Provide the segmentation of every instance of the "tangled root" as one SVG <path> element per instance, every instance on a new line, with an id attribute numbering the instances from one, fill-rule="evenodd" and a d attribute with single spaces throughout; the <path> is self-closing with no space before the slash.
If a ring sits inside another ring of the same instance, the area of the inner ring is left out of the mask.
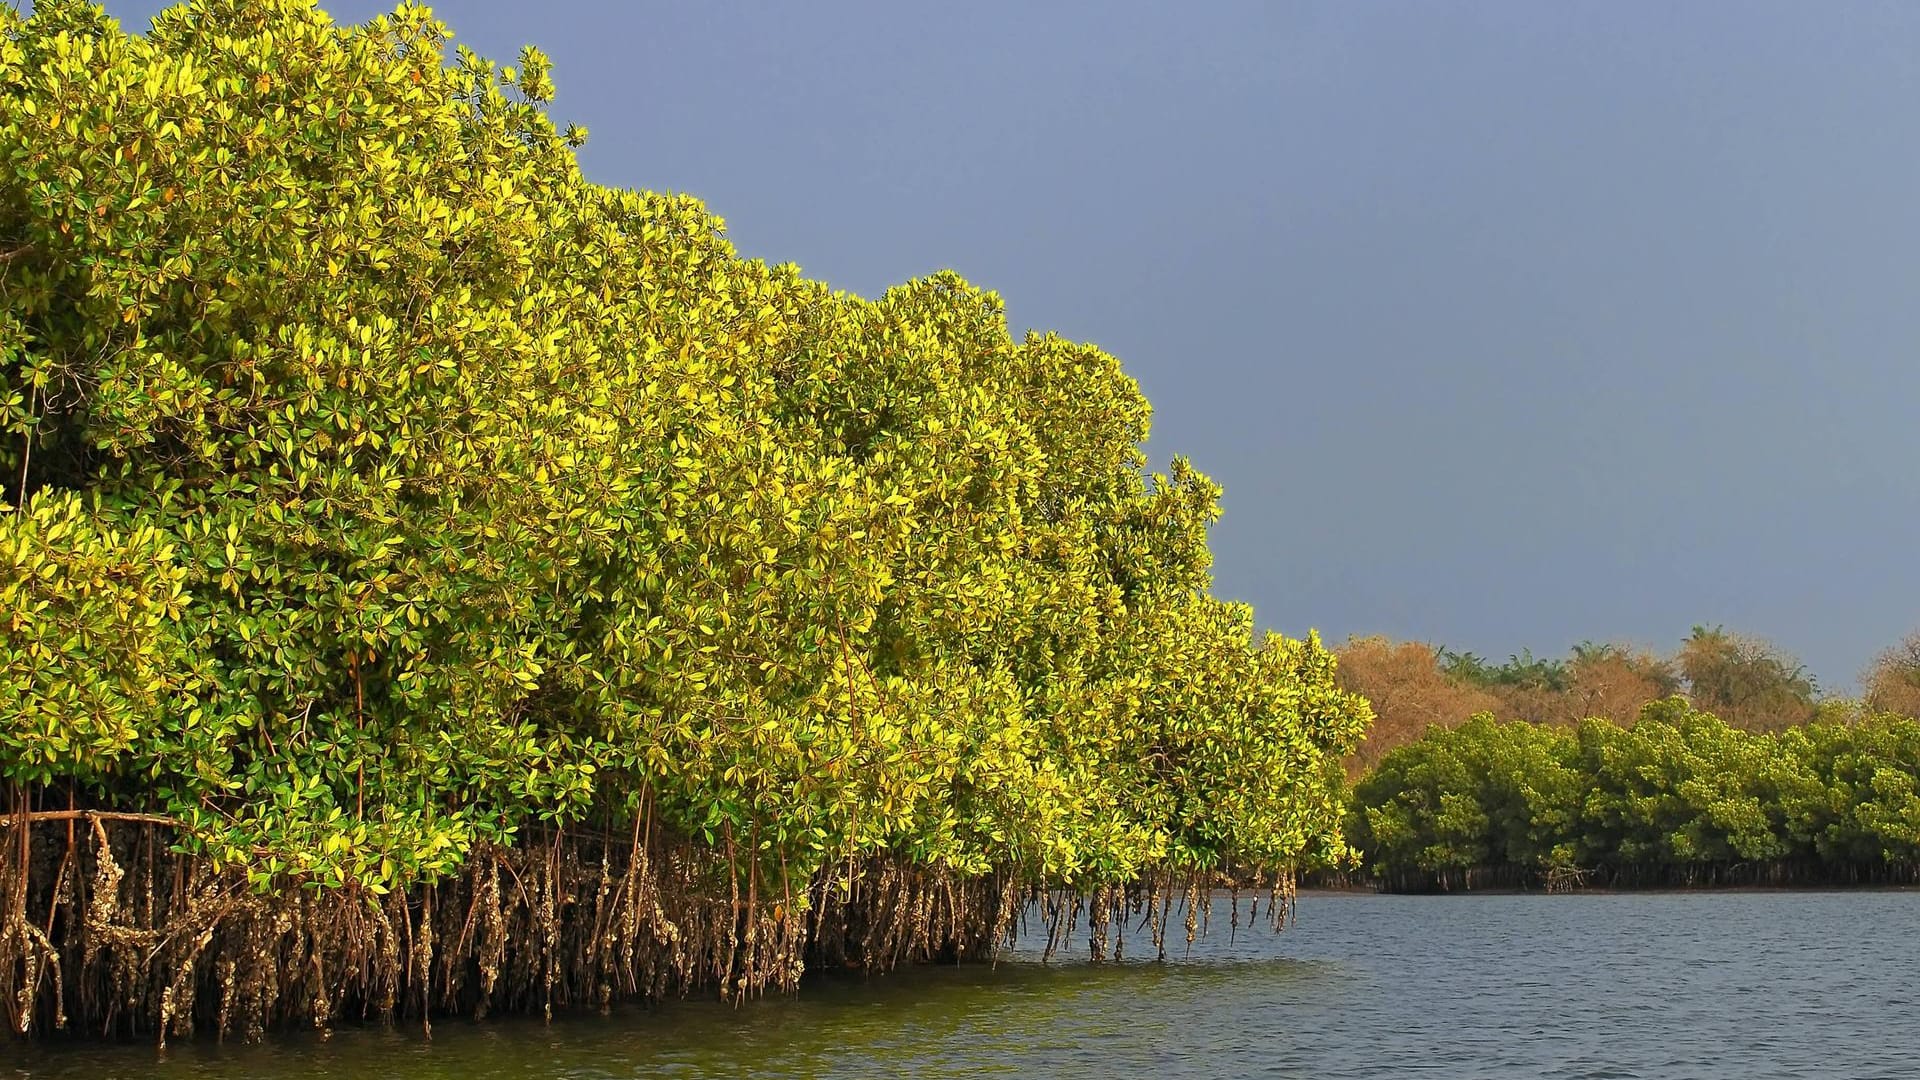
<path id="1" fill-rule="evenodd" d="M 807 969 L 891 970 L 902 965 L 995 957 L 1018 936 L 1031 912 L 1044 919 L 1050 958 L 1086 916 L 1093 961 L 1121 957 L 1129 915 L 1147 929 L 1161 958 L 1175 902 L 1183 909 L 1188 943 L 1204 930 L 1210 889 L 1224 879 L 1163 875 L 1072 890 L 1042 888 L 1005 875 L 970 876 L 881 858 L 832 866 L 799 883 L 755 867 L 742 874 L 723 851 L 635 827 L 631 836 L 556 833 L 514 846 L 478 848 L 449 878 L 383 896 L 354 886 L 261 896 L 241 874 L 173 850 L 168 824 L 92 815 L 90 834 L 75 828 L 80 811 L 56 822 L 31 822 L 19 813 L 0 833 L 0 995 L 16 1035 L 81 1026 L 104 1036 L 165 1038 L 206 1032 L 255 1040 L 271 1029 L 407 1019 L 429 1031 L 433 1016 L 542 1012 L 709 991 L 735 1002 L 770 991 L 792 992 Z M 1270 882 L 1266 914 L 1276 927 L 1292 913 L 1293 878 L 1280 874 Z"/>

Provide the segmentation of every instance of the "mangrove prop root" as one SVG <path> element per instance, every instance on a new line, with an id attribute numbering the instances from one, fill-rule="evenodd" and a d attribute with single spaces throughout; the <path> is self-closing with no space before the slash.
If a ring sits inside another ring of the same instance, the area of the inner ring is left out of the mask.
<path id="1" fill-rule="evenodd" d="M 430 1035 L 433 1016 L 609 1008 L 616 1001 L 717 991 L 726 1001 L 795 988 L 808 968 L 883 972 L 903 965 L 997 958 L 1019 935 L 1028 910 L 1043 921 L 1047 958 L 1086 920 L 1094 960 L 1118 959 L 1129 911 L 1142 920 L 1163 955 L 1171 904 L 1182 903 L 1190 942 L 1204 925 L 1207 889 L 1226 882 L 1160 873 L 1140 881 L 1058 889 L 999 874 L 972 876 L 880 858 L 833 865 L 807 881 L 787 881 L 784 867 L 737 869 L 725 852 L 641 828 L 611 833 L 569 832 L 474 851 L 459 870 L 428 885 L 381 895 L 356 887 L 253 889 L 242 874 L 174 850 L 177 832 L 170 823 L 136 815 L 16 814 L 0 835 L 0 993 L 16 1036 L 73 1028 L 111 1037 L 165 1040 L 201 1032 L 253 1040 L 272 1029 L 327 1028 L 339 1022 L 416 1022 Z M 1291 906 L 1291 878 L 1275 878 L 1267 909 L 1276 923 Z"/>

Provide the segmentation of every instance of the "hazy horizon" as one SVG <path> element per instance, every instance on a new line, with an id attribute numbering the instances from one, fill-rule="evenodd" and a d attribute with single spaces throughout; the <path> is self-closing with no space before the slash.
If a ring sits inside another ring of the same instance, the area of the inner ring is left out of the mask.
<path id="1" fill-rule="evenodd" d="M 556 118 L 591 128 L 582 164 L 598 183 L 695 193 L 726 220 L 738 249 L 865 295 L 948 266 L 1005 297 L 1012 322 L 1097 342 L 1119 356 L 1155 405 L 1154 467 L 1180 452 L 1227 488 L 1214 540 L 1216 593 L 1250 602 L 1273 629 L 1430 640 L 1491 657 L 1559 654 L 1583 638 L 1671 649 L 1698 623 L 1764 636 L 1804 660 L 1828 690 L 1847 691 L 1872 655 L 1920 623 L 1920 507 L 1903 479 L 1920 446 L 1908 406 L 1919 390 L 1919 150 L 1906 117 L 1920 94 L 1920 8 L 1909 5 L 1387 5 L 1221 3 L 1190 9 L 1135 3 L 900 8 L 889 5 L 634 5 L 447 0 L 433 6 L 463 43 L 505 62 L 531 42 L 555 60 Z M 135 30 L 165 4 L 111 0 L 105 7 Z M 323 2 L 340 21 L 361 21 L 391 4 Z"/>

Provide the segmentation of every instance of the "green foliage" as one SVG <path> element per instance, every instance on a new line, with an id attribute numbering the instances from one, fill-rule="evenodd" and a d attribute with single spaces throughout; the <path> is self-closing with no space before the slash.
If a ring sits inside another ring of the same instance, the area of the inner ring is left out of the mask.
<path id="1" fill-rule="evenodd" d="M 1354 788 L 1353 839 L 1374 866 L 1432 871 L 1501 864 L 1544 868 L 1571 864 L 1576 856 L 1565 835 L 1579 816 L 1582 779 L 1569 761 L 1567 738 L 1554 729 L 1518 721 L 1502 723 L 1484 713 L 1453 729 L 1433 728 L 1424 739 L 1392 752 Z"/>
<path id="2" fill-rule="evenodd" d="M 132 523 L 125 531 L 102 525 L 76 495 L 43 492 L 17 511 L 0 505 L 0 610 L 8 613 L 0 627 L 0 700 L 7 703 L 7 724 L 0 732 L 0 769 L 15 784 L 46 784 L 56 777 L 97 778 L 120 769 L 137 746 L 164 731 L 168 699 L 189 697 L 197 687 L 188 651 L 178 633 L 185 573 L 173 563 L 173 548 L 151 524 Z"/>
<path id="3" fill-rule="evenodd" d="M 1435 728 L 1419 741 L 1394 750 L 1354 788 L 1348 831 L 1375 871 L 1403 875 L 1502 865 L 1543 873 L 1563 868 L 1680 867 L 1699 864 L 1808 862 L 1836 866 L 1916 863 L 1920 849 L 1920 721 L 1883 714 L 1821 720 L 1777 734 L 1738 730 L 1677 697 L 1649 705 L 1632 727 L 1592 719 L 1571 730 L 1481 716 L 1453 730 Z"/>
<path id="4" fill-rule="evenodd" d="M 43 0 L 30 18 L 0 13 L 0 464 L 17 508 L 0 527 L 10 624 L 0 624 L 0 771 L 24 785 L 77 785 L 99 804 L 167 814 L 188 824 L 188 842 L 255 878 L 388 888 L 446 874 L 479 842 L 510 842 L 529 827 L 654 821 L 788 883 L 870 854 L 1037 883 L 1116 883 L 1150 872 L 1284 867 L 1341 856 L 1339 766 L 1370 718 L 1317 640 L 1255 639 L 1249 612 L 1209 597 L 1207 536 L 1220 490 L 1180 460 L 1165 477 L 1142 475 L 1149 406 L 1112 356 L 1047 334 L 1012 340 L 998 299 L 944 273 L 865 301 L 736 255 L 699 202 L 588 184 L 572 155 L 584 132 L 550 122 L 551 75 L 535 49 L 507 68 L 447 47 L 449 32 L 417 5 L 351 28 L 299 0 L 195 0 L 133 37 L 77 0 Z"/>
<path id="5" fill-rule="evenodd" d="M 1465 684 L 1489 688 L 1528 688 L 1563 692 L 1570 686 L 1570 671 L 1568 662 L 1546 658 L 1535 658 L 1529 649 L 1511 657 L 1503 664 L 1492 664 L 1472 652 L 1459 653 L 1441 646 L 1436 652 L 1436 661 L 1441 671 L 1448 676 Z M 1574 656 L 1578 659 L 1587 654 L 1576 648 Z"/>

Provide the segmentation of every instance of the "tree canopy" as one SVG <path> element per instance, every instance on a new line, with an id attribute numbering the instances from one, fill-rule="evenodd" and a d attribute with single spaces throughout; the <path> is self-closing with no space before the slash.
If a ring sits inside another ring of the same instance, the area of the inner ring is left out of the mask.
<path id="1" fill-rule="evenodd" d="M 1147 402 L 1111 355 L 1046 333 L 1012 337 L 999 299 L 946 272 L 863 299 L 734 253 L 718 220 L 693 198 L 605 188 L 582 179 L 573 152 L 586 133 L 552 122 L 549 62 L 532 47 L 505 66 L 461 50 L 422 6 L 345 27 L 303 0 L 194 0 L 129 35 L 89 2 L 42 0 L 29 18 L 0 10 L 0 587 L 0 766 L 21 811 L 53 800 L 167 815 L 187 847 L 254 879 L 390 889 L 448 874 L 479 844 L 510 845 L 529 828 L 648 819 L 786 884 L 864 856 L 1076 886 L 1159 872 L 1291 867 L 1340 852 L 1338 768 L 1370 717 L 1317 641 L 1257 635 L 1248 609 L 1210 597 L 1208 537 L 1220 490 L 1186 463 L 1146 473 Z"/>

